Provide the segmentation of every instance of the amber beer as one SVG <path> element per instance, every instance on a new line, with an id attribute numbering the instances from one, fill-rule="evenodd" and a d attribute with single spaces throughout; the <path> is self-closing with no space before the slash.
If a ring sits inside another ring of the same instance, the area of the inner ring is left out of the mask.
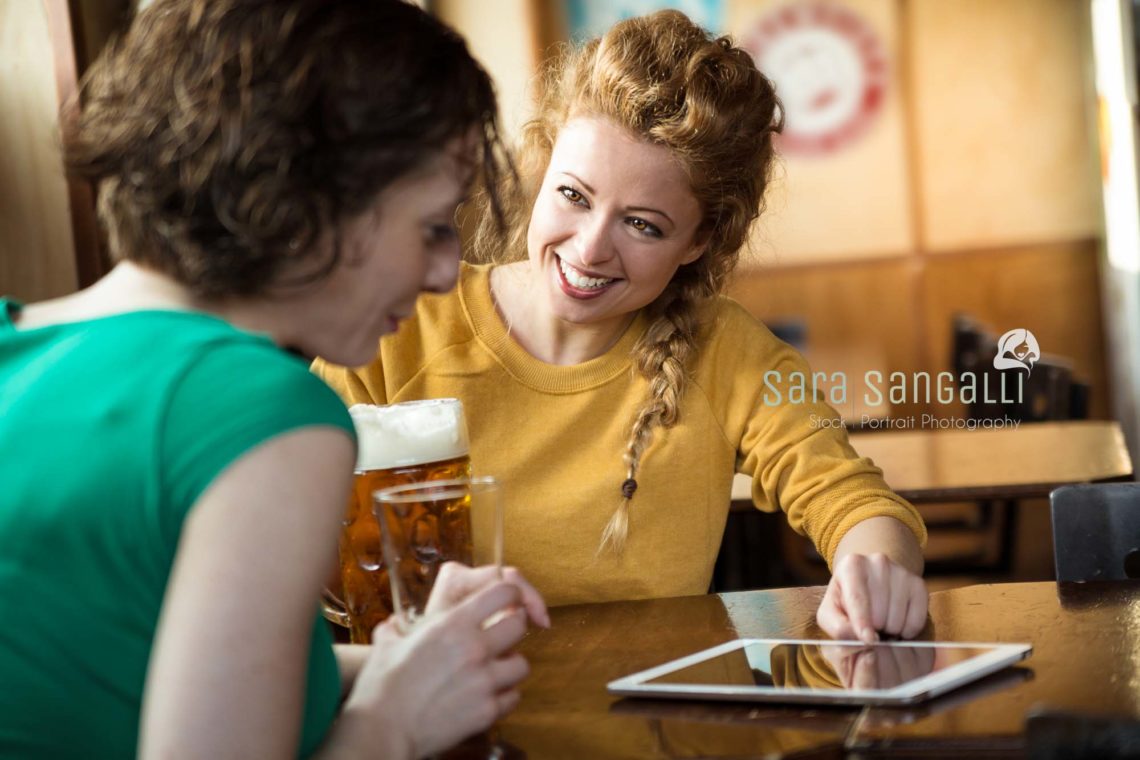
<path id="1" fill-rule="evenodd" d="M 430 480 L 447 480 L 470 476 L 469 440 L 461 403 L 456 399 L 436 399 L 383 406 L 357 405 L 350 408 L 358 436 L 358 456 L 354 486 L 339 540 L 340 579 L 350 635 L 354 643 L 369 643 L 372 629 L 392 612 L 391 592 L 381 548 L 379 525 L 373 513 L 373 493 L 380 489 Z M 473 561 L 470 531 L 464 524 L 468 515 L 416 514 L 417 558 L 427 571 L 446 560 Z"/>

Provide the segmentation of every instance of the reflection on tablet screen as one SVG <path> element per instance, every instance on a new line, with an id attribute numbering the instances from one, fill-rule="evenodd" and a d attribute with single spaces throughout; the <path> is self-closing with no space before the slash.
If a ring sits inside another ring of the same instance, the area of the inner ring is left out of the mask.
<path id="1" fill-rule="evenodd" d="M 754 643 L 649 680 L 646 684 L 675 684 L 729 686 L 758 686 L 826 690 L 851 689 L 889 689 L 992 651 L 990 647 L 918 646 L 904 642 L 869 645 L 821 642 L 808 644 Z"/>

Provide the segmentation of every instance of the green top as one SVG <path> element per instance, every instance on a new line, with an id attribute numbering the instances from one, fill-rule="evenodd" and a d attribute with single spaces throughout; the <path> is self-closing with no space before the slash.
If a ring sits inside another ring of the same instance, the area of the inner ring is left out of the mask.
<path id="1" fill-rule="evenodd" d="M 138 311 L 81 322 L 20 330 L 10 317 L 21 305 L 0 298 L 0 622 L 0 757 L 134 757 L 136 750 L 145 674 L 165 589 L 185 516 L 215 476 L 253 447 L 284 432 L 307 426 L 334 426 L 354 435 L 350 416 L 335 394 L 307 370 L 307 365 L 263 337 L 240 331 L 222 320 L 196 312 Z M 300 754 L 307 755 L 321 742 L 337 711 L 341 687 L 329 630 L 317 615 L 314 621 Z"/>

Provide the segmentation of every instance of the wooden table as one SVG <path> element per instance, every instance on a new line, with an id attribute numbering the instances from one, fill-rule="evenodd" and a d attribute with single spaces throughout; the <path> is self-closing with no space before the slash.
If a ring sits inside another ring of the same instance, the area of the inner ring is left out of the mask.
<path id="1" fill-rule="evenodd" d="M 869 458 L 883 470 L 885 479 L 894 491 L 915 504 L 963 501 L 992 501 L 1002 503 L 999 552 L 993 569 L 1003 574 L 1010 571 L 1015 550 L 1019 500 L 1044 497 L 1061 485 L 1130 479 L 1133 469 L 1120 425 L 1114 421 L 1069 421 L 1020 424 L 1017 428 L 994 430 L 895 430 L 849 434 L 850 442 L 858 453 Z M 737 474 L 732 487 L 732 510 L 739 512 L 752 510 L 750 476 Z"/>
<path id="2" fill-rule="evenodd" d="M 1134 471 L 1119 423 L 1112 421 L 1068 421 L 1064 422 L 1022 423 L 1019 427 L 1000 430 L 925 430 L 885 431 L 849 434 L 850 443 L 860 455 L 868 457 L 883 470 L 885 479 L 895 492 L 914 503 L 1043 497 L 1060 485 L 1117 480 L 1129 477 Z M 737 474 L 731 494 L 735 501 L 751 502 L 751 477 Z"/>
<path id="3" fill-rule="evenodd" d="M 918 709 L 905 711 L 865 710 L 848 746 L 879 747 L 900 754 L 922 754 L 952 745 L 961 749 L 959 756 L 971 755 L 977 750 L 1012 757 L 1022 756 L 1026 739 L 1026 717 L 1044 711 L 1118 716 L 1140 721 L 1140 583 L 1060 584 L 1041 582 L 963 587 L 931 595 L 932 635 L 941 640 L 1030 642 L 1035 653 L 1022 665 L 981 684 L 977 698 L 951 693 Z"/>
<path id="4" fill-rule="evenodd" d="M 567 607 L 552 610 L 553 628 L 530 633 L 520 647 L 533 667 L 518 709 L 498 725 L 498 737 L 510 748 L 506 755 L 530 760 L 699 757 L 712 758 L 780 757 L 817 758 L 865 756 L 1023 757 L 1027 714 L 1041 709 L 1114 714 L 1140 718 L 1140 584 L 1067 585 L 1035 583 L 976 586 L 935 593 L 931 599 L 931 620 L 923 637 L 962 641 L 1025 641 L 1034 645 L 1034 655 L 1022 665 L 916 708 L 810 709 L 614 698 L 604 691 L 609 680 L 736 637 L 822 637 L 813 618 L 824 589 L 816 587 Z"/>
<path id="5" fill-rule="evenodd" d="M 1060 485 L 1116 480 L 1132 476 L 1132 465 L 1120 425 L 1114 421 L 1065 421 L 1021 424 L 1018 428 L 998 430 L 920 430 L 851 434 L 851 446 L 882 468 L 888 484 L 898 493 L 912 502 L 939 502 L 969 500 L 1044 497 Z"/>

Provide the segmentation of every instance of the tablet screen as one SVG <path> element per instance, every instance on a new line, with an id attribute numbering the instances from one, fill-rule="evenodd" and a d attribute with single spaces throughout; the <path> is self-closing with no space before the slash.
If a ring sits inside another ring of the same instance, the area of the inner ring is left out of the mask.
<path id="1" fill-rule="evenodd" d="M 890 689 L 993 651 L 991 646 L 934 645 L 894 642 L 871 645 L 826 642 L 806 643 L 764 642 L 760 640 L 644 681 L 648 684 L 723 686 L 760 686 L 778 689 L 844 690 L 849 689 Z"/>

